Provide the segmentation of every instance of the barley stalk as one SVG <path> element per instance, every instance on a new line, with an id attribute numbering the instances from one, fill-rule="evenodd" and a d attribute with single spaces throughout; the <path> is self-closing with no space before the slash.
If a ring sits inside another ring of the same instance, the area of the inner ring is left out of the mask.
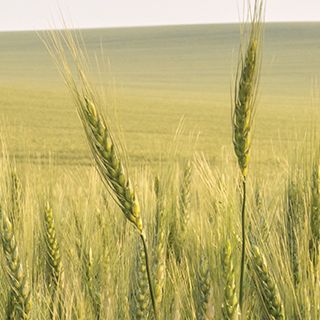
<path id="1" fill-rule="evenodd" d="M 52 209 L 47 201 L 45 205 L 44 211 L 45 245 L 46 243 L 47 262 L 49 279 L 49 287 L 53 289 L 54 295 L 59 287 L 63 285 L 63 268 L 60 254 L 60 250 L 56 234 L 54 219 Z"/>
<path id="2" fill-rule="evenodd" d="M 235 320 L 239 319 L 239 307 L 236 292 L 235 278 L 234 269 L 232 258 L 232 250 L 231 246 L 230 241 L 227 241 L 223 254 L 223 264 L 225 281 L 224 292 L 224 301 L 222 307 L 223 320 Z"/>
<path id="3" fill-rule="evenodd" d="M 2 244 L 6 259 L 6 268 L 11 290 L 10 293 L 10 299 L 9 304 L 11 309 L 8 315 L 11 319 L 27 320 L 30 319 L 31 305 L 31 295 L 28 283 L 27 276 L 24 272 L 19 253 L 14 233 L 12 224 L 4 213 L 1 213 L 2 217 Z"/>
<path id="4" fill-rule="evenodd" d="M 17 175 L 15 171 L 13 171 L 11 175 L 11 204 L 10 219 L 14 227 L 19 225 L 20 220 L 21 208 L 21 203 L 22 189 L 20 180 Z"/>
<path id="5" fill-rule="evenodd" d="M 131 316 L 133 320 L 143 320 L 147 319 L 148 315 L 148 278 L 146 268 L 145 252 L 140 242 L 138 243 L 137 249 L 136 264 L 135 268 L 134 283 L 132 290 L 133 290 L 133 296 L 131 300 L 132 304 L 131 309 L 132 307 Z"/>
<path id="6" fill-rule="evenodd" d="M 133 224 L 140 234 L 140 238 L 142 242 L 145 253 L 146 264 L 150 293 L 155 315 L 156 313 L 156 308 L 150 273 L 146 240 L 141 219 L 139 203 L 135 192 L 116 153 L 116 149 L 106 124 L 102 117 L 98 115 L 98 112 L 94 104 L 85 97 L 85 105 L 79 106 L 79 113 L 81 118 L 99 171 L 103 178 L 103 181 L 110 187 L 114 194 L 118 204 L 127 219 Z"/>
<path id="7" fill-rule="evenodd" d="M 76 212 L 75 211 L 73 215 L 76 229 L 76 245 L 77 253 L 78 257 L 81 262 L 82 266 L 81 270 L 83 274 L 83 283 L 88 295 L 91 302 L 92 308 L 95 314 L 95 318 L 98 320 L 101 318 L 101 299 L 100 292 L 95 290 L 94 280 L 93 273 L 93 264 L 94 262 L 92 249 L 89 245 L 89 249 L 84 242 L 83 238 L 83 229 Z"/>
<path id="8" fill-rule="evenodd" d="M 191 176 L 192 170 L 190 162 L 188 162 L 184 170 L 183 179 L 180 190 L 179 200 L 180 218 L 180 225 L 182 234 L 184 234 L 186 230 L 188 223 L 190 219 L 190 207 L 191 189 L 190 191 L 191 185 Z"/>
<path id="9" fill-rule="evenodd" d="M 92 249 L 90 246 L 89 249 L 87 253 L 85 254 L 86 268 L 86 277 L 89 284 L 92 284 L 93 278 L 92 279 L 93 269 L 92 271 L 93 265 L 93 258 Z"/>
<path id="10" fill-rule="evenodd" d="M 300 275 L 299 252 L 299 243 L 298 239 L 299 233 L 299 227 L 301 219 L 300 217 L 304 210 L 301 196 L 300 191 L 297 185 L 290 180 L 288 184 L 287 195 L 287 230 L 288 246 L 290 258 L 290 262 L 293 275 L 293 281 L 296 288 L 300 281 Z"/>
<path id="11" fill-rule="evenodd" d="M 56 60 L 64 77 L 67 85 L 73 96 L 87 139 L 89 145 L 96 164 L 97 169 L 108 189 L 128 221 L 130 221 L 139 233 L 142 244 L 145 251 L 146 267 L 147 271 L 150 295 L 155 316 L 157 319 L 157 314 L 155 300 L 152 286 L 146 238 L 143 228 L 140 211 L 140 207 L 136 193 L 132 185 L 127 173 L 119 156 L 118 151 L 109 127 L 106 121 L 97 107 L 95 95 L 85 73 L 86 69 L 84 65 L 85 58 L 76 41 L 73 37 L 71 33 L 60 34 L 61 38 L 51 33 L 51 46 L 47 44 L 48 49 Z M 76 73 L 80 80 L 80 85 L 76 82 L 74 74 L 69 65 L 65 52 L 64 45 L 66 45 L 73 59 L 76 69 Z"/>
<path id="12" fill-rule="evenodd" d="M 62 292 L 64 285 L 64 278 L 63 280 L 64 272 L 60 254 L 60 250 L 58 240 L 56 235 L 56 231 L 54 218 L 52 209 L 50 206 L 49 202 L 46 202 L 44 208 L 44 234 L 46 250 L 46 259 L 48 274 L 48 286 L 50 290 L 51 295 L 50 300 L 49 310 L 51 319 L 55 319 L 55 313 L 58 312 L 60 319 L 64 311 Z M 58 303 L 56 308 L 55 303 Z"/>
<path id="13" fill-rule="evenodd" d="M 262 297 L 267 312 L 270 318 L 276 320 L 284 320 L 285 318 L 283 303 L 278 290 L 276 283 L 272 277 L 268 268 L 265 258 L 257 246 L 254 245 L 252 249 L 253 261 L 253 267 L 256 273 L 256 281 Z"/>
<path id="14" fill-rule="evenodd" d="M 209 308 L 211 289 L 210 276 L 210 272 L 209 265 L 207 259 L 203 256 L 202 255 L 198 272 L 198 291 L 197 298 L 198 296 L 197 311 L 197 319 L 200 320 L 208 320 L 210 311 Z"/>
<path id="15" fill-rule="evenodd" d="M 159 311 L 161 306 L 163 295 L 164 286 L 166 277 L 166 234 L 164 224 L 164 196 L 160 184 L 158 176 L 155 180 L 155 184 L 154 186 L 156 197 L 156 215 L 155 238 L 155 261 L 154 265 L 155 283 L 155 297 L 157 308 Z"/>
<path id="16" fill-rule="evenodd" d="M 94 284 L 93 271 L 93 263 L 94 265 L 93 255 L 91 247 L 85 252 L 84 257 L 83 265 L 84 264 L 86 280 L 88 293 L 90 298 L 95 316 L 95 319 L 97 320 L 101 319 L 101 298 L 99 292 L 100 291 L 96 291 L 96 289 Z"/>
<path id="17" fill-rule="evenodd" d="M 251 22 L 251 27 L 249 39 L 245 52 L 240 49 L 240 55 L 237 74 L 235 84 L 235 89 L 233 111 L 232 115 L 233 133 L 233 144 L 238 163 L 242 176 L 242 189 L 243 187 L 241 219 L 242 231 L 242 251 L 241 260 L 240 283 L 239 303 L 241 309 L 243 302 L 243 288 L 245 261 L 245 215 L 246 193 L 246 180 L 248 169 L 249 159 L 252 137 L 252 128 L 254 116 L 254 106 L 259 77 L 260 55 L 261 35 L 263 4 L 263 0 L 256 0 L 253 14 Z"/>
<path id="18" fill-rule="evenodd" d="M 183 245 L 185 240 L 188 223 L 190 218 L 190 214 L 191 182 L 191 165 L 189 161 L 185 167 L 183 173 L 183 177 L 180 186 L 178 202 L 178 207 L 177 216 L 172 223 L 170 232 L 169 237 L 169 244 L 172 248 L 175 254 L 177 261 L 180 263 L 183 255 Z"/>

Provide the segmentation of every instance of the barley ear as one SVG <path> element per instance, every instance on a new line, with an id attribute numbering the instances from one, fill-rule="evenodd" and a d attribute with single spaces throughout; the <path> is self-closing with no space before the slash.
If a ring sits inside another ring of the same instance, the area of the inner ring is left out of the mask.
<path id="1" fill-rule="evenodd" d="M 93 310 L 95 315 L 95 317 L 97 320 L 101 319 L 101 298 L 100 293 L 96 285 L 95 284 L 95 280 L 96 278 L 93 272 L 94 259 L 93 256 L 92 248 L 90 246 L 89 249 L 85 250 L 83 260 L 85 270 L 87 289 L 92 305 Z"/>
<path id="2" fill-rule="evenodd" d="M 8 316 L 14 319 L 26 320 L 30 319 L 31 305 L 31 295 L 27 278 L 21 262 L 19 253 L 15 237 L 13 231 L 13 227 L 7 216 L 1 211 L 2 221 L 2 244 L 6 259 L 6 269 L 8 278 L 10 285 L 10 298 L 11 314 Z"/>
<path id="3" fill-rule="evenodd" d="M 47 201 L 44 210 L 44 217 L 45 237 L 46 251 L 49 281 L 49 285 L 55 292 L 59 286 L 63 285 L 63 268 L 60 254 L 60 250 L 56 234 L 54 219 L 52 209 Z"/>
<path id="4" fill-rule="evenodd" d="M 250 33 L 245 53 L 240 48 L 240 54 L 237 74 L 235 84 L 232 118 L 233 126 L 233 143 L 235 152 L 241 172 L 244 178 L 247 176 L 251 143 L 252 128 L 254 117 L 254 108 L 259 78 L 260 56 L 262 21 L 263 7 L 262 9 L 263 1 L 256 0 L 251 25 Z"/>
<path id="5" fill-rule="evenodd" d="M 11 175 L 11 203 L 10 220 L 14 227 L 19 225 L 21 212 L 22 190 L 22 188 L 20 180 L 15 170 L 14 170 Z"/>
<path id="6" fill-rule="evenodd" d="M 232 258 L 232 250 L 231 246 L 230 241 L 227 241 L 223 254 L 223 265 L 225 282 L 224 291 L 224 301 L 222 307 L 223 320 L 233 320 L 240 319 L 239 312 L 239 307 L 236 292 L 235 278 L 234 269 Z"/>
<path id="7" fill-rule="evenodd" d="M 97 167 L 103 179 L 103 180 L 112 191 L 117 202 L 125 216 L 137 229 L 142 234 L 143 228 L 140 213 L 140 206 L 135 192 L 118 155 L 116 146 L 105 121 L 98 111 L 93 101 L 86 97 L 78 108 L 79 114 L 81 119 L 94 157 L 96 161 Z"/>
<path id="8" fill-rule="evenodd" d="M 71 32 L 59 33 L 50 32 L 50 41 L 44 41 L 50 53 L 55 60 L 64 78 L 66 84 L 72 96 L 85 132 L 90 149 L 95 160 L 96 167 L 108 189 L 127 219 L 136 227 L 140 234 L 143 230 L 138 199 L 125 170 L 122 162 L 118 154 L 118 150 L 106 121 L 97 105 L 97 96 L 92 87 L 87 77 L 86 59 L 84 53 L 79 46 L 79 41 Z M 71 67 L 66 50 L 71 55 L 72 65 Z"/>
<path id="9" fill-rule="evenodd" d="M 131 302 L 131 314 L 133 320 L 143 320 L 148 318 L 149 295 L 148 294 L 148 280 L 146 267 L 145 256 L 145 252 L 143 249 L 141 242 L 139 242 L 137 247 L 136 260 L 136 265 L 134 269 L 135 271 L 133 277 L 132 291 Z"/>
<path id="10" fill-rule="evenodd" d="M 265 258 L 257 246 L 253 246 L 252 250 L 253 260 L 252 259 L 253 267 L 254 271 L 255 269 L 256 275 L 255 280 L 260 293 L 261 298 L 269 317 L 275 320 L 284 320 L 285 318 L 284 309 L 281 297 L 276 283 L 271 275 L 266 262 Z"/>
<path id="11" fill-rule="evenodd" d="M 73 212 L 76 230 L 76 249 L 78 257 L 81 263 L 82 279 L 83 285 L 85 289 L 91 303 L 93 311 L 97 320 L 101 319 L 101 299 L 100 290 L 96 286 L 96 274 L 94 274 L 94 262 L 93 251 L 91 247 L 84 242 L 83 231 L 82 225 L 79 220 L 76 212 Z"/>
<path id="12" fill-rule="evenodd" d="M 210 304 L 211 286 L 210 271 L 208 262 L 205 256 L 202 256 L 197 274 L 198 291 L 197 298 L 198 296 L 197 303 L 197 319 L 200 320 L 206 320 L 211 319 L 210 311 Z"/>
<path id="13" fill-rule="evenodd" d="M 54 219 L 52 209 L 47 201 L 44 208 L 44 234 L 46 250 L 46 261 L 48 273 L 47 272 L 48 280 L 48 286 L 50 290 L 51 297 L 50 298 L 49 312 L 50 312 L 51 319 L 55 319 L 55 315 L 57 312 L 60 318 L 61 318 L 64 312 L 64 309 L 62 293 L 64 286 L 64 278 L 63 280 L 64 272 L 60 254 L 60 250 L 58 240 L 56 234 Z"/>
<path id="14" fill-rule="evenodd" d="M 190 187 L 191 189 L 191 184 L 192 170 L 190 162 L 188 162 L 184 170 L 183 179 L 182 183 L 181 183 L 179 199 L 180 219 L 180 225 L 182 234 L 184 234 L 186 230 L 188 223 L 190 219 L 190 204 L 191 192 Z"/>
<path id="15" fill-rule="evenodd" d="M 178 205 L 177 215 L 175 219 L 171 222 L 171 226 L 169 234 L 169 245 L 174 253 L 178 263 L 180 263 L 183 257 L 184 246 L 184 242 L 186 238 L 186 234 L 187 228 L 190 218 L 190 206 L 191 190 L 190 192 L 191 184 L 191 175 L 192 171 L 190 162 L 188 162 L 185 167 L 183 172 L 183 176 L 181 180 L 178 201 L 177 200 Z"/>
<path id="16" fill-rule="evenodd" d="M 293 276 L 293 281 L 296 288 L 300 281 L 300 274 L 299 251 L 299 230 L 301 222 L 301 215 L 304 209 L 302 196 L 298 184 L 290 180 L 288 184 L 287 193 L 287 208 L 286 215 L 287 223 L 286 227 L 287 231 L 287 239 L 290 258 L 291 269 Z"/>
<path id="17" fill-rule="evenodd" d="M 155 248 L 155 255 L 154 259 L 155 261 L 154 265 L 155 293 L 155 301 L 159 311 L 161 306 L 162 301 L 164 288 L 166 277 L 166 235 L 164 223 L 164 197 L 163 193 L 161 189 L 160 182 L 158 177 L 156 177 L 154 186 L 156 198 L 156 213 L 155 236 L 154 246 Z"/>

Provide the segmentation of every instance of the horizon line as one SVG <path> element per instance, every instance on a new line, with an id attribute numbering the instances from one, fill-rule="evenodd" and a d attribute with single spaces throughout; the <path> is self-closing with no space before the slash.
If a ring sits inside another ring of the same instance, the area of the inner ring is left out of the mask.
<path id="1" fill-rule="evenodd" d="M 238 25 L 244 23 L 242 22 L 226 21 L 228 22 L 211 22 L 189 23 L 166 24 L 142 25 L 123 25 L 105 26 L 101 26 L 75 27 L 71 27 L 65 26 L 67 27 L 39 28 L 15 29 L 0 29 L 0 33 L 9 32 L 34 32 L 57 31 L 66 29 L 71 30 L 90 30 L 113 29 L 123 29 L 146 28 L 167 27 L 192 26 L 215 25 Z M 265 21 L 264 24 L 277 24 L 292 23 L 296 24 L 303 23 L 320 23 L 320 20 L 275 20 L 273 21 Z"/>

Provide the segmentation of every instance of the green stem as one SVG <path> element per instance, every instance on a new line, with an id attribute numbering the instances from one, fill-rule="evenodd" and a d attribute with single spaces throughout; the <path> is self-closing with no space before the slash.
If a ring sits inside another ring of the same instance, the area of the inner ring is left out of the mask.
<path id="1" fill-rule="evenodd" d="M 152 285 L 150 269 L 149 264 L 149 260 L 147 248 L 146 239 L 144 235 L 144 234 L 141 233 L 140 236 L 142 241 L 145 254 L 146 269 L 147 273 L 149 288 L 152 304 L 153 309 L 154 313 L 155 320 L 159 319 L 158 318 L 158 316 L 156 308 L 155 298 Z"/>
<path id="2" fill-rule="evenodd" d="M 243 177 L 243 192 L 242 205 L 241 218 L 242 238 L 242 243 L 241 262 L 240 280 L 240 284 L 239 301 L 240 308 L 242 311 L 243 299 L 243 282 L 244 278 L 245 258 L 245 246 L 246 242 L 245 235 L 245 215 L 246 195 L 246 179 L 247 178 Z"/>

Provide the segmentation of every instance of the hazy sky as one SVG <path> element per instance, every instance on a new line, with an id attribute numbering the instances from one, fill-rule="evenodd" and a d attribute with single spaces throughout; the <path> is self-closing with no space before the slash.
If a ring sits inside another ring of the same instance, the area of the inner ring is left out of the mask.
<path id="1" fill-rule="evenodd" d="M 64 17 L 68 26 L 75 27 L 97 27 L 178 24 L 210 23 L 229 22 L 238 22 L 243 0 L 0 0 L 0 30 L 46 29 L 52 27 L 61 27 L 61 12 Z M 320 0 L 267 0 L 266 21 L 320 21 Z"/>

